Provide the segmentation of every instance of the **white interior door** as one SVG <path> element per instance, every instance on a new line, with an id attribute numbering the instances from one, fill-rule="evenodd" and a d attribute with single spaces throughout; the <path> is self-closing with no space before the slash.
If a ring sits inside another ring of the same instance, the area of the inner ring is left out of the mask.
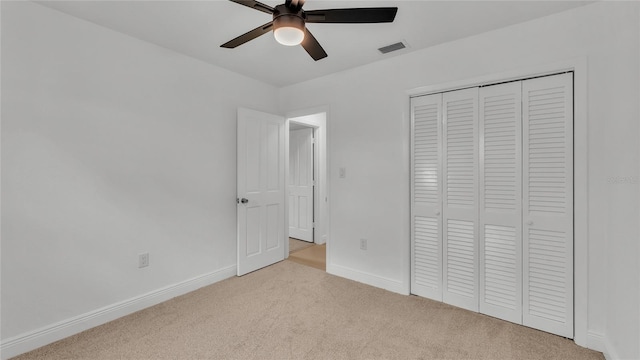
<path id="1" fill-rule="evenodd" d="M 441 151 L 442 141 L 442 94 L 435 94 L 411 99 L 411 119 L 412 123 L 411 146 L 411 164 L 412 168 L 411 177 L 411 204 L 412 208 L 411 227 L 411 293 L 436 300 L 442 301 L 442 191 Z"/>
<path id="2" fill-rule="evenodd" d="M 298 239 L 313 243 L 314 227 L 313 211 L 314 207 L 313 201 L 314 195 L 313 161 L 313 128 L 305 128 L 290 131 L 289 142 L 289 154 L 290 158 L 289 165 L 289 236 Z"/>
<path id="3" fill-rule="evenodd" d="M 480 152 L 479 159 L 480 163 L 479 193 L 480 197 L 479 226 L 480 293 L 479 312 L 519 324 L 522 324 L 522 237 L 521 202 L 522 194 L 521 125 L 522 121 L 521 108 L 521 82 L 513 82 L 480 88 L 479 98 Z"/>
<path id="4" fill-rule="evenodd" d="M 478 206 L 477 196 L 478 178 L 478 88 L 472 88 L 443 93 L 443 235 L 443 301 L 468 310 L 478 311 L 478 251 L 477 228 Z"/>
<path id="5" fill-rule="evenodd" d="M 285 118 L 283 117 L 246 109 L 238 109 L 237 130 L 237 219 L 238 223 L 237 274 L 242 275 L 282 260 L 285 256 L 285 241 L 287 237 L 285 226 Z"/>
<path id="6" fill-rule="evenodd" d="M 522 81 L 523 111 L 523 222 L 523 249 L 524 275 L 523 324 L 569 338 L 573 337 L 573 86 L 573 73 L 558 75 Z"/>

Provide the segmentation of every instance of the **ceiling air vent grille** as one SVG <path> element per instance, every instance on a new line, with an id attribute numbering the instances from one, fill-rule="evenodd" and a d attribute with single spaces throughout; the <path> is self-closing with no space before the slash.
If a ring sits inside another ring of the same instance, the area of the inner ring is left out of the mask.
<path id="1" fill-rule="evenodd" d="M 407 47 L 404 43 L 405 42 L 399 42 L 386 46 L 382 47 L 378 49 L 382 54 L 386 54 L 391 52 L 403 49 Z"/>

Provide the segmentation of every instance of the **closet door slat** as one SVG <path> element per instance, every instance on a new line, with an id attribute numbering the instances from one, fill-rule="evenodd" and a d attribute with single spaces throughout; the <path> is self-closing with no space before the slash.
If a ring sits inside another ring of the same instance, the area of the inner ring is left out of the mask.
<path id="1" fill-rule="evenodd" d="M 521 181 L 522 177 L 521 86 L 521 82 L 514 82 L 480 88 L 479 99 L 480 152 L 479 159 L 480 168 L 479 185 L 479 255 L 480 289 L 479 312 L 516 323 L 522 324 L 522 228 L 521 224 L 522 190 Z"/>
<path id="2" fill-rule="evenodd" d="M 443 197 L 443 301 L 450 304 L 473 311 L 478 311 L 478 245 L 477 236 L 478 148 L 478 87 L 443 93 Z"/>
<path id="3" fill-rule="evenodd" d="M 573 338 L 573 102 L 572 73 L 522 81 L 523 107 L 523 254 L 524 272 L 523 285 L 523 324 L 532 327 L 569 338 Z"/>
<path id="4" fill-rule="evenodd" d="M 442 227 L 440 214 L 442 210 L 441 152 L 442 114 L 441 106 L 442 94 L 437 94 L 411 99 L 411 170 L 411 204 L 412 208 L 411 225 L 411 293 L 440 301 L 442 300 Z"/>

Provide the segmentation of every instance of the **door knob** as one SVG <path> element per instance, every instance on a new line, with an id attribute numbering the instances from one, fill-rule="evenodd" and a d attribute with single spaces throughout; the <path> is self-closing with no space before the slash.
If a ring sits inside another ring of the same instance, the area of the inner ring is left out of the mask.
<path id="1" fill-rule="evenodd" d="M 437 216 L 441 215 L 440 214 L 440 211 L 436 211 L 435 214 Z"/>
<path id="2" fill-rule="evenodd" d="M 237 199 L 237 203 L 241 203 L 244 204 L 248 203 L 249 200 L 245 198 L 239 199 L 238 197 Z"/>
<path id="3" fill-rule="evenodd" d="M 528 225 L 532 225 L 535 223 L 532 221 L 528 221 L 527 223 Z"/>

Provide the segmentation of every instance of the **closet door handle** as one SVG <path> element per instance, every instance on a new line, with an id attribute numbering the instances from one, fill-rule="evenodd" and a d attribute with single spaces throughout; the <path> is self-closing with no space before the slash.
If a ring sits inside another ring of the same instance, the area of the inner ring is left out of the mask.
<path id="1" fill-rule="evenodd" d="M 534 224 L 534 222 L 530 220 L 530 221 L 527 222 L 527 225 L 531 225 L 530 226 Z"/>

